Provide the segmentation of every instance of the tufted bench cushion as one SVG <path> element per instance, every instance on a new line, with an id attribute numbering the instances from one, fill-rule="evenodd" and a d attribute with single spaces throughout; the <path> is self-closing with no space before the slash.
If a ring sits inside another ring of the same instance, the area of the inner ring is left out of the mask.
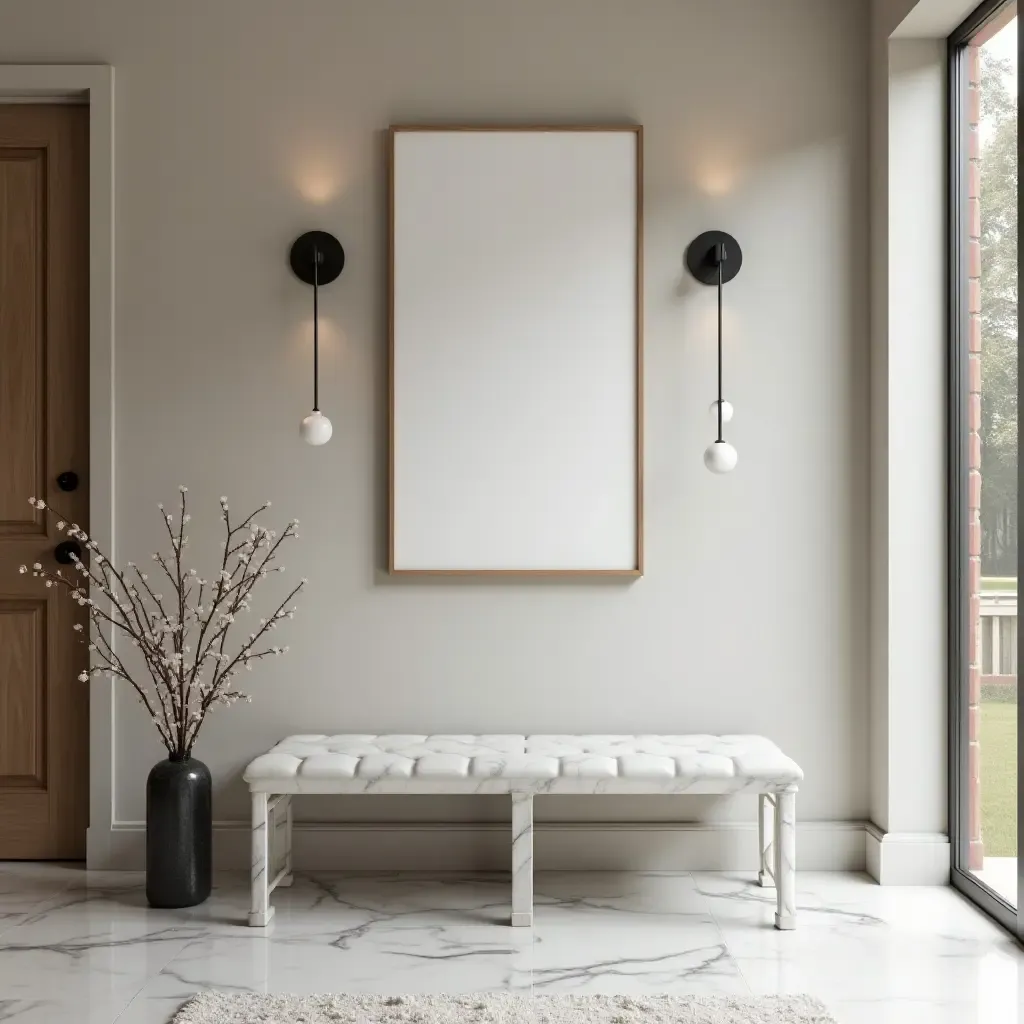
<path id="1" fill-rule="evenodd" d="M 284 793 L 350 793 L 369 792 L 448 793 L 610 793 L 614 792 L 721 793 L 783 789 L 802 780 L 802 770 L 771 741 L 757 735 L 424 735 L 320 734 L 290 736 L 250 763 L 243 776 L 253 791 Z"/>

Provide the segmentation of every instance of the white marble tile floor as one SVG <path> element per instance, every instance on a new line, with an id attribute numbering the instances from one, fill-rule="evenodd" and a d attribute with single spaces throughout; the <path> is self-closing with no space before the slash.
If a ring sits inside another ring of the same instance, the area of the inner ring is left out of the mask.
<path id="1" fill-rule="evenodd" d="M 506 989 L 528 992 L 722 994 L 807 992 L 823 1000 L 842 1024 L 1024 1024 L 1024 954 L 1014 941 L 949 888 L 882 888 L 858 875 L 799 873 L 797 880 L 797 929 L 789 933 L 774 930 L 775 895 L 744 876 L 700 873 L 674 875 L 537 872 L 533 928 L 509 928 L 510 884 L 507 877 L 297 874 L 293 888 L 275 891 L 276 917 L 267 931 L 247 928 L 248 887 L 242 875 L 220 875 L 210 901 L 188 911 L 149 910 L 140 874 L 88 873 L 76 866 L 0 863 L 0 1022 L 19 1024 L 166 1024 L 178 1007 L 198 990 L 293 992 L 461 992 Z"/>

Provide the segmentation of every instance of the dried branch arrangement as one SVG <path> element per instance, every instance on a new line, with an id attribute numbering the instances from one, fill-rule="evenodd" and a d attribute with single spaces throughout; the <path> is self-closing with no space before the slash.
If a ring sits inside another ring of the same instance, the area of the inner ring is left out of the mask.
<path id="1" fill-rule="evenodd" d="M 78 677 L 86 683 L 91 674 L 107 674 L 130 684 L 156 727 L 171 759 L 179 760 L 189 757 L 208 712 L 215 706 L 251 699 L 237 688 L 236 676 L 263 659 L 284 654 L 289 648 L 270 644 L 268 634 L 297 610 L 291 603 L 308 581 L 301 580 L 267 618 L 262 619 L 240 644 L 228 644 L 235 618 L 250 612 L 253 591 L 272 574 L 285 571 L 276 561 L 282 542 L 297 535 L 298 520 L 291 520 L 280 534 L 257 523 L 256 518 L 271 506 L 269 501 L 233 525 L 226 496 L 219 500 L 226 535 L 219 572 L 208 580 L 186 565 L 187 529 L 191 517 L 187 510 L 187 487 L 181 486 L 177 517 L 159 505 L 171 550 L 152 554 L 154 578 L 134 562 L 127 562 L 123 571 L 115 567 L 82 528 L 68 521 L 41 499 L 29 498 L 30 504 L 55 518 L 57 528 L 84 546 L 82 559 L 73 557 L 73 570 L 50 572 L 39 563 L 18 570 L 43 579 L 46 587 L 58 586 L 89 613 L 92 629 L 84 640 L 91 654 L 91 666 Z M 136 657 L 125 661 L 114 648 L 117 633 L 139 652 L 146 672 L 135 669 Z"/>

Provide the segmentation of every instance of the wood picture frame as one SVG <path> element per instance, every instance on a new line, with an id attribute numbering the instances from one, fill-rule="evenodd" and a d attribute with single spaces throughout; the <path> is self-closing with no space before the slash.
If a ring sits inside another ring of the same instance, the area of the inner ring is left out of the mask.
<path id="1" fill-rule="evenodd" d="M 640 124 L 486 125 L 394 125 L 388 131 L 389 489 L 388 571 L 394 576 L 637 577 L 643 573 L 643 137 Z"/>

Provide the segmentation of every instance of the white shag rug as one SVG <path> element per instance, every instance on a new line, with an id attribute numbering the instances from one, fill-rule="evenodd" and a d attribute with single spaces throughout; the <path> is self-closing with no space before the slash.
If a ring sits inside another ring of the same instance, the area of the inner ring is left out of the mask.
<path id="1" fill-rule="evenodd" d="M 173 1024 L 521 1024 L 528 1021 L 532 1024 L 838 1024 L 821 1003 L 807 996 L 701 997 L 594 995 L 528 996 L 505 993 L 489 993 L 459 996 L 435 995 L 384 996 L 376 995 L 274 995 L 204 992 L 185 1005 L 176 1016 Z"/>

